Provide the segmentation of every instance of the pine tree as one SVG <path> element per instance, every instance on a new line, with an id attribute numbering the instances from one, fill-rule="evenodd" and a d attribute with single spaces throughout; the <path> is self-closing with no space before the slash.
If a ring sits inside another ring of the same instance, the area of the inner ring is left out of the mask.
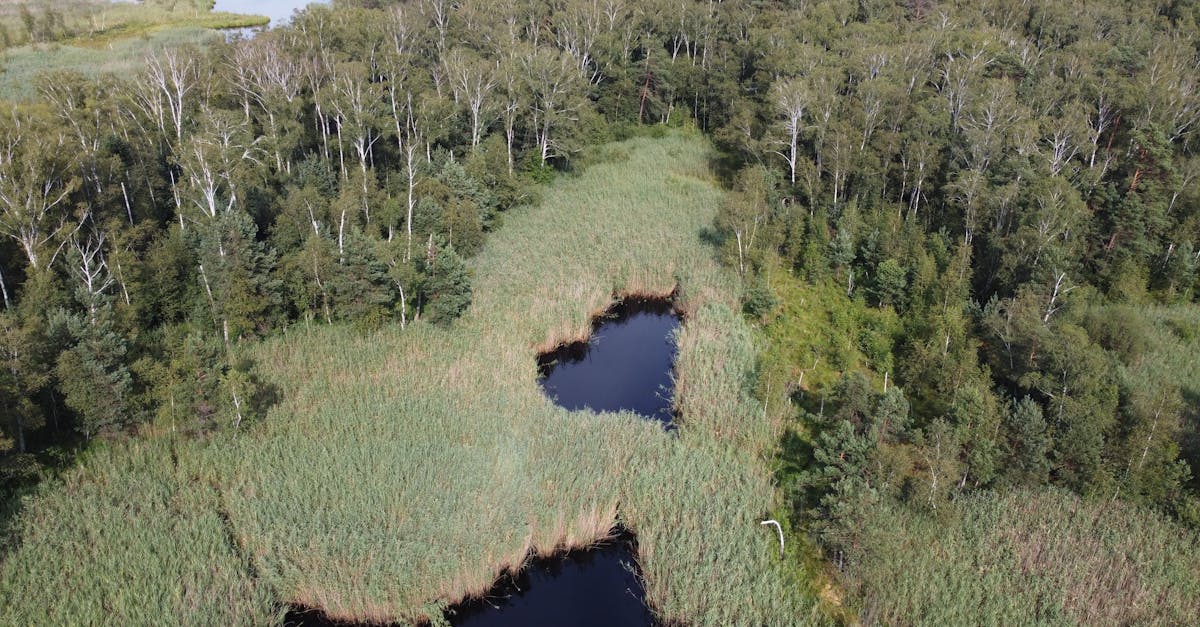
<path id="1" fill-rule="evenodd" d="M 113 328 L 111 304 L 96 307 L 94 316 L 88 318 L 73 316 L 68 317 L 67 328 L 74 341 L 73 345 L 59 356 L 55 370 L 59 389 L 64 395 L 66 404 L 77 416 L 76 428 L 86 439 L 118 431 L 132 424 L 136 418 L 131 411 L 132 378 L 129 369 L 123 362 L 126 351 L 126 340 Z"/>
<path id="2" fill-rule="evenodd" d="M 428 250 L 425 262 L 427 277 L 424 287 L 424 294 L 426 302 L 424 313 L 430 322 L 441 325 L 447 325 L 462 314 L 471 302 L 471 286 L 470 277 L 465 263 L 452 246 L 436 242 L 431 237 L 431 245 Z"/>
<path id="3" fill-rule="evenodd" d="M 1043 414 L 1041 406 L 1027 395 L 1023 398 L 1012 402 L 1005 418 L 1007 436 L 1006 449 L 1008 462 L 1005 466 L 1005 474 L 1013 483 L 1032 485 L 1042 485 L 1047 481 L 1050 468 L 1048 456 L 1052 443 Z"/>
<path id="4" fill-rule="evenodd" d="M 237 210 L 222 212 L 211 225 L 197 225 L 197 246 L 200 262 L 198 268 L 203 289 L 207 297 L 215 324 L 227 344 L 240 337 L 257 333 L 270 327 L 281 301 L 281 282 L 273 273 L 276 263 L 275 252 L 257 239 L 257 227 L 249 215 Z"/>

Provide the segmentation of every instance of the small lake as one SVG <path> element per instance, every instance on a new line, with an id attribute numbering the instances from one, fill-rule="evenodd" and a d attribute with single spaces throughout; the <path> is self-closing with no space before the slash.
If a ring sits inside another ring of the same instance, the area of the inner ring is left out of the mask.
<path id="1" fill-rule="evenodd" d="M 449 610 L 446 616 L 455 627 L 648 627 L 655 624 L 644 600 L 644 591 L 638 574 L 632 540 L 625 536 L 610 544 L 586 551 L 576 551 L 557 557 L 534 561 L 515 579 L 507 577 L 484 598 Z"/>
<path id="2" fill-rule="evenodd" d="M 325 4 L 329 0 L 216 0 L 212 11 L 266 16 L 270 18 L 270 27 L 276 27 L 288 22 L 295 10 L 302 9 L 310 4 Z"/>
<path id="3" fill-rule="evenodd" d="M 560 406 L 573 411 L 587 409 L 598 412 L 632 411 L 670 426 L 672 420 L 673 368 L 676 355 L 675 333 L 681 321 L 670 302 L 662 300 L 627 300 L 619 303 L 598 318 L 588 341 L 574 343 L 538 357 L 540 384 L 547 396 Z"/>

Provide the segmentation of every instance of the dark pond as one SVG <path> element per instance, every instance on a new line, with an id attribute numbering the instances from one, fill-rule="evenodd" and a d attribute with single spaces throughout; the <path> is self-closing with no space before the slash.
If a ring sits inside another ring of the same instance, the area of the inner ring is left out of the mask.
<path id="1" fill-rule="evenodd" d="M 644 602 L 644 591 L 635 558 L 636 546 L 632 535 L 625 534 L 611 542 L 588 551 L 575 551 L 551 558 L 536 560 L 517 577 L 505 576 L 485 597 L 447 610 L 446 617 L 455 627 L 650 627 L 655 624 Z M 285 627 L 347 627 L 352 624 L 331 621 L 320 612 L 293 608 L 286 614 Z"/>
<path id="2" fill-rule="evenodd" d="M 645 604 L 644 593 L 636 566 L 632 541 L 626 537 L 604 546 L 586 551 L 575 551 L 562 556 L 535 561 L 516 578 L 506 577 L 484 598 L 447 611 L 447 617 L 455 627 L 640 627 L 654 625 L 652 617 Z"/>
<path id="3" fill-rule="evenodd" d="M 675 332 L 680 321 L 670 302 L 661 300 L 626 300 L 617 304 L 597 320 L 589 340 L 568 345 L 539 357 L 540 384 L 547 395 L 557 404 L 572 411 L 586 409 L 599 412 L 632 411 L 670 425 L 672 418 L 671 400 L 673 389 L 672 372 L 676 354 Z"/>

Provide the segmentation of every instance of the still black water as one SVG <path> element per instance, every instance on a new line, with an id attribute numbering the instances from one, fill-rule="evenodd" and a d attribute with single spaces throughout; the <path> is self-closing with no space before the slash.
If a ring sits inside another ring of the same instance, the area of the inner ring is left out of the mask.
<path id="1" fill-rule="evenodd" d="M 644 600 L 644 591 L 637 573 L 633 547 L 629 539 L 621 539 L 611 544 L 586 551 L 575 551 L 562 556 L 535 561 L 516 578 L 506 578 L 484 598 L 448 611 L 447 616 L 455 627 L 648 627 L 654 624 Z"/>
<path id="2" fill-rule="evenodd" d="M 598 320 L 588 341 L 571 344 L 539 357 L 540 384 L 547 395 L 557 404 L 572 411 L 586 409 L 598 412 L 632 411 L 670 425 L 672 418 L 672 374 L 676 353 L 675 332 L 679 325 L 679 318 L 669 301 L 629 300 L 617 304 Z"/>
<path id="3" fill-rule="evenodd" d="M 533 561 L 516 578 L 505 575 L 485 597 L 448 609 L 445 616 L 456 627 L 652 627 L 656 624 L 645 604 L 643 588 L 635 557 L 636 548 L 632 535 L 624 534 L 615 540 L 599 547 Z M 291 608 L 284 620 L 285 627 L 354 627 L 354 623 L 331 621 L 318 611 Z"/>

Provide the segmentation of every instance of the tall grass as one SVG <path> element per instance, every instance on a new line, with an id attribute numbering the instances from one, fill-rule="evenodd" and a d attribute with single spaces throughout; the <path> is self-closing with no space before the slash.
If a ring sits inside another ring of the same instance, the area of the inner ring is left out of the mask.
<path id="1" fill-rule="evenodd" d="M 204 483 L 215 485 L 244 568 L 224 570 L 208 594 L 238 586 L 270 590 L 281 601 L 319 608 L 338 618 L 421 621 L 453 603 L 486 590 L 502 570 L 519 568 L 531 551 L 542 555 L 606 538 L 618 520 L 637 534 L 648 600 L 663 620 L 700 625 L 791 625 L 808 621 L 815 605 L 788 580 L 772 532 L 757 523 L 775 504 L 768 463 L 778 431 L 748 394 L 755 353 L 750 334 L 732 308 L 736 289 L 701 238 L 722 197 L 707 171 L 708 145 L 694 133 L 635 140 L 605 150 L 612 160 L 551 185 L 539 206 L 514 210 L 474 263 L 476 293 L 472 308 L 451 330 L 418 325 L 363 334 L 344 326 L 296 328 L 256 350 L 286 399 L 249 433 L 188 447 Z M 632 414 L 601 415 L 573 414 L 551 404 L 537 387 L 536 352 L 590 332 L 590 317 L 622 294 L 666 294 L 678 287 L 688 317 L 680 335 L 677 403 L 683 414 L 676 436 Z M 48 598 L 21 575 L 28 559 L 56 553 L 78 564 L 83 582 L 104 562 L 73 544 L 72 536 L 103 532 L 86 526 L 83 513 L 76 527 L 51 524 L 36 549 L 23 542 L 5 561 L 6 587 L 13 598 L 29 595 L 15 610 L 31 617 Z M 61 488 L 48 488 L 28 505 L 22 521 L 42 520 L 47 509 L 68 507 Z M 69 503 L 83 511 L 120 509 L 123 497 L 96 485 L 93 497 Z M 177 595 L 178 582 L 166 577 L 131 595 Z M 106 592 L 81 589 L 82 602 L 102 606 Z M 206 489 L 180 476 L 184 492 Z"/>
<path id="2" fill-rule="evenodd" d="M 93 624 L 148 625 L 170 622 L 203 625 L 263 625 L 275 619 L 276 612 L 269 591 L 253 579 L 243 558 L 236 550 L 218 491 L 204 476 L 211 471 L 199 465 L 196 446 L 174 449 L 169 441 L 159 440 L 112 447 L 95 447 L 60 481 L 43 489 L 38 497 L 27 499 L 16 523 L 16 543 L 0 566 L 0 625 L 70 625 Z"/>
<path id="3" fill-rule="evenodd" d="M 864 601 L 863 618 L 866 622 L 912 625 L 983 624 L 1174 625 L 1193 624 L 1200 613 L 1200 537 L 1151 512 L 1119 501 L 1086 501 L 1058 489 L 1000 494 L 985 493 L 967 498 L 943 519 L 931 518 L 902 507 L 881 507 L 867 520 L 860 561 L 854 571 Z"/>

